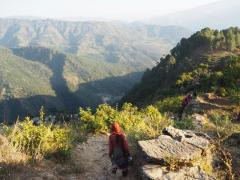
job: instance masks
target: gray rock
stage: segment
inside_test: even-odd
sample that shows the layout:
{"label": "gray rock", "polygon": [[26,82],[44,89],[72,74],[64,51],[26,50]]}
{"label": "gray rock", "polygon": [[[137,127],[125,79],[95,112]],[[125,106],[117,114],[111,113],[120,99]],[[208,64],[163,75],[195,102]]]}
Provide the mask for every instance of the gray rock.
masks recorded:
{"label": "gray rock", "polygon": [[169,135],[174,139],[179,141],[181,142],[185,142],[195,146],[204,150],[208,147],[210,143],[209,140],[210,139],[206,134],[192,131],[188,130],[185,131],[174,128],[170,126],[170,127],[165,128],[163,132],[164,134]]}
{"label": "gray rock", "polygon": [[197,163],[192,167],[183,167],[179,170],[175,172],[170,171],[166,171],[166,163],[168,163],[170,158],[177,161],[185,163],[195,161],[202,158],[202,154],[210,149],[210,142],[209,137],[205,134],[187,130],[185,131],[173,128],[174,127],[168,127],[163,130],[163,135],[156,139],[143,141],[139,141],[138,143],[140,151],[140,156],[142,166],[141,170],[143,179],[169,179],[173,180],[190,179],[213,179],[210,177],[198,167]]}
{"label": "gray rock", "polygon": [[179,159],[184,161],[188,161],[201,157],[203,151],[207,149],[208,148],[210,143],[208,139],[204,137],[200,136],[192,131],[183,131],[172,127],[168,127],[163,131],[164,135],[162,135],[157,139],[150,140],[144,141],[139,141],[138,144],[146,159],[146,161],[151,162],[159,162],[157,163],[165,162],[167,157],[175,157]]}
{"label": "gray rock", "polygon": [[185,161],[189,161],[194,159],[197,157],[201,156],[202,150],[188,143],[184,142],[180,142],[166,135],[162,135],[157,139],[145,141],[139,141],[139,145],[142,151],[146,158],[147,163],[148,162],[154,162],[152,163],[158,162],[162,164],[161,162],[165,162],[166,161],[168,157],[173,157],[178,158]]}

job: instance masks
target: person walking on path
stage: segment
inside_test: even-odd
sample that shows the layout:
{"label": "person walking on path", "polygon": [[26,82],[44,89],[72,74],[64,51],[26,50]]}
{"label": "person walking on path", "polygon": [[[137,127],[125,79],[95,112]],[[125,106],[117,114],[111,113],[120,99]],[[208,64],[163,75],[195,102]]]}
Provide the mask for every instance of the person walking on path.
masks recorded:
{"label": "person walking on path", "polygon": [[189,94],[183,99],[179,112],[179,118],[181,121],[183,113],[186,108],[190,103],[193,98],[193,96],[191,92],[190,94]]}
{"label": "person walking on path", "polygon": [[121,129],[118,123],[114,122],[113,123],[111,127],[111,134],[109,137],[109,156],[111,160],[112,164],[112,173],[116,175],[117,169],[121,169],[122,170],[122,174],[123,176],[127,176],[128,172],[128,162],[131,158],[129,150],[128,143],[124,134],[121,130]]}

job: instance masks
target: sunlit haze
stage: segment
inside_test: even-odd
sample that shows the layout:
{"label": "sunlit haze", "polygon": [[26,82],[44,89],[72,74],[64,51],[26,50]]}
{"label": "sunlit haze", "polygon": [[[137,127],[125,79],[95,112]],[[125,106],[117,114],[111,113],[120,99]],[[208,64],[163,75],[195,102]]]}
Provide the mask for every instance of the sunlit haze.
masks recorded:
{"label": "sunlit haze", "polygon": [[120,20],[127,21],[140,20],[153,17],[155,16],[159,16],[200,6],[215,2],[220,0],[0,0],[0,17],[27,16],[50,18],[68,18],[70,19],[79,18],[109,20]]}

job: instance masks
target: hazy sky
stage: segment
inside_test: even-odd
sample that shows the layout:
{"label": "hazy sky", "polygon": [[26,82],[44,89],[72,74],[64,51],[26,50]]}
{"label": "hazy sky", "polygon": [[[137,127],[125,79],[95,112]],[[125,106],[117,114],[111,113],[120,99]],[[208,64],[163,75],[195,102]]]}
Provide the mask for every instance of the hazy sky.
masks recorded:
{"label": "hazy sky", "polygon": [[195,7],[215,2],[220,0],[0,0],[0,17],[13,16],[36,16],[52,18],[75,17],[82,17],[102,19],[111,20],[126,20],[128,21],[144,19],[162,15]]}

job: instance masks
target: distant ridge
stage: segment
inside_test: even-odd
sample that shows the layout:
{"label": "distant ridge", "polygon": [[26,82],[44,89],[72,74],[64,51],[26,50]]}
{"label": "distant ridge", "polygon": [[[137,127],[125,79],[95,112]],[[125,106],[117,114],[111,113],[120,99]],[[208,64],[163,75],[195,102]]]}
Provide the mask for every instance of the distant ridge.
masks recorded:
{"label": "distant ridge", "polygon": [[222,29],[227,28],[233,26],[240,26],[239,16],[240,2],[239,0],[222,0],[217,2],[202,6],[188,10],[171,14],[165,16],[159,17],[155,17],[146,21],[146,23],[164,25],[162,26],[171,25],[176,25],[185,27],[194,30],[199,30],[205,27],[208,27],[216,29]]}

